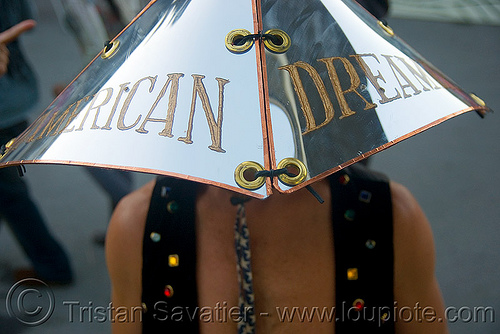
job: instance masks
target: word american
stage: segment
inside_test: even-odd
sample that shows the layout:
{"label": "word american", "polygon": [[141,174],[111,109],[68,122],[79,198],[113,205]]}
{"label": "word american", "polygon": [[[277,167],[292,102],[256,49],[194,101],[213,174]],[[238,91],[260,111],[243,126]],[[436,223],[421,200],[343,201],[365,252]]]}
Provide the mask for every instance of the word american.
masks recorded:
{"label": "word american", "polygon": [[[331,122],[335,115],[332,98],[336,99],[340,108],[339,120],[357,114],[352,110],[350,104],[357,97],[364,105],[364,110],[375,109],[377,104],[367,100],[360,92],[361,86],[360,74],[365,76],[375,89],[379,96],[378,103],[385,104],[400,99],[406,99],[425,92],[442,88],[443,87],[415,62],[408,58],[387,55],[357,54],[347,57],[333,57],[318,59],[316,67],[301,60],[278,68],[288,73],[292,81],[296,95],[300,103],[306,126],[301,134],[305,135]],[[118,88],[104,88],[93,95],[86,96],[62,110],[52,110],[38,119],[27,139],[30,142],[49,136],[54,136],[75,131],[82,131],[86,127],[92,130],[111,130],[115,128],[120,131],[128,131],[133,129],[140,134],[149,134],[148,123],[164,123],[163,129],[157,135],[173,139],[173,127],[178,101],[181,80],[185,75],[181,73],[170,73],[146,114],[138,114],[133,121],[128,120],[127,115],[139,88],[144,85],[150,95],[159,81],[158,75],[141,78],[133,84],[129,82],[121,83]],[[203,80],[206,76],[192,73],[192,84],[191,105],[185,135],[176,139],[191,145],[196,105],[199,99],[205,115],[210,134],[211,144],[208,148],[217,152],[226,153],[222,146],[222,132],[225,86],[231,81],[218,77],[214,78],[218,85],[218,97],[217,116],[215,115]],[[317,126],[303,81],[308,75],[319,94],[324,108],[325,120]],[[350,83],[349,87],[342,87],[336,64],[340,65],[348,75]],[[168,96],[168,102],[162,118],[153,117],[153,114],[162,100]],[[325,83],[319,73],[322,69],[328,74],[335,96],[329,96]],[[384,65],[392,71],[381,74],[382,67],[374,68],[374,64],[382,64],[381,59],[385,60]],[[382,87],[389,82],[387,74],[398,83],[398,87]],[[352,62],[357,62],[364,73],[358,73]],[[355,97],[347,100],[348,94]],[[93,121],[88,121],[93,115]]]}

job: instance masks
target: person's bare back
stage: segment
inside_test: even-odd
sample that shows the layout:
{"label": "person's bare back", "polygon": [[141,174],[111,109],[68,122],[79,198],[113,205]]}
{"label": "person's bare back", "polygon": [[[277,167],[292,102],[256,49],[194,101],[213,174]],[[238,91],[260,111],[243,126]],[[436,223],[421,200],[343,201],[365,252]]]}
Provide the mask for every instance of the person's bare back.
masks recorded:
{"label": "person's bare back", "polygon": [[[265,200],[252,199],[245,204],[251,243],[253,280],[255,297],[256,333],[334,333],[334,324],[316,319],[304,322],[297,318],[292,321],[280,321],[277,311],[286,307],[311,308],[331,308],[335,306],[335,268],[329,182],[325,180],[313,184],[315,189],[326,201],[322,205],[305,189],[286,195],[274,194]],[[434,274],[434,253],[432,236],[428,222],[411,194],[402,185],[391,183],[391,194],[393,199],[395,275],[394,297],[398,307],[419,305],[432,307],[436,314],[435,321],[405,321],[396,319],[396,333],[446,333],[446,324],[437,320],[443,317],[443,302]],[[233,192],[205,185],[198,195],[196,209],[197,267],[198,303],[200,307],[222,305],[230,308],[238,305],[238,289],[234,245],[234,222],[237,208],[229,203]],[[112,283],[112,296],[114,307],[123,306],[129,307],[141,305],[142,240],[148,207],[154,183],[150,183],[141,189],[125,198],[119,205],[111,220],[106,246],[109,270]],[[200,322],[200,333],[236,333],[236,321],[219,322]],[[114,323],[113,333],[141,333],[141,323]]]}
{"label": "person's bare back", "polygon": [[[274,194],[265,200],[251,200],[245,204],[250,237],[251,258],[255,298],[256,333],[272,333],[306,331],[317,333],[331,333],[332,324],[316,321],[304,323],[296,319],[292,322],[279,322],[276,308],[293,307],[332,307],[334,303],[334,261],[329,187],[326,180],[315,185],[315,189],[326,202],[321,205],[308,191],[299,191],[288,195]],[[217,302],[226,302],[232,306],[236,306],[238,301],[238,283],[235,269],[234,224],[237,209],[229,203],[233,193],[213,187],[206,187],[197,199],[197,240],[199,304],[213,306]],[[235,333],[235,323],[227,322],[222,324],[202,323],[202,333]]]}

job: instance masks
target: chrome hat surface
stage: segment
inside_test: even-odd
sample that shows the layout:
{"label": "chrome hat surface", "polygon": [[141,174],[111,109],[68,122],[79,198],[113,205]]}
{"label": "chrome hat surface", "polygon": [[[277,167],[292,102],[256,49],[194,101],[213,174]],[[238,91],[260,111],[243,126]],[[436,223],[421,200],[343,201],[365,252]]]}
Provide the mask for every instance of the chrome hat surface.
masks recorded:
{"label": "chrome hat surface", "polygon": [[[273,188],[285,192],[296,190],[457,115],[474,110],[483,115],[489,108],[464,92],[382,24],[354,2],[337,0],[285,1],[217,0],[170,1],[158,0],[150,3],[86,68],[24,133],[13,141],[0,158],[0,166],[34,163],[82,165],[122,169],[167,175],[215,185],[260,198],[270,195]],[[250,190],[239,186],[235,179],[235,171],[242,162],[253,161],[268,171],[277,171],[279,162],[290,158],[297,159],[305,166],[304,177],[292,185],[277,181],[278,177],[267,178],[264,186]],[[238,51],[240,42],[247,46],[242,52],[232,52],[231,42]],[[226,38],[231,31],[249,31],[234,37]]]}

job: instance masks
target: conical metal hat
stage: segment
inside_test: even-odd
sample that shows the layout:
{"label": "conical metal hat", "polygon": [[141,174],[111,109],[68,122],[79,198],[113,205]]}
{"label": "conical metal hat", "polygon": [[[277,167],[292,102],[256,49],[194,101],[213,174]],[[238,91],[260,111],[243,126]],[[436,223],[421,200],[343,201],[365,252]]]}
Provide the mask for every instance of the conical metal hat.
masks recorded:
{"label": "conical metal hat", "polygon": [[390,28],[377,20],[356,3],[348,0],[254,0],[175,0],[157,0],[152,2],[109,44],[24,133],[9,144],[0,160],[0,166],[39,163],[86,165],[162,174],[219,186],[262,199],[271,194],[273,188],[284,193],[299,189],[428,128],[462,113],[474,110],[483,115],[489,110],[480,99],[465,93],[394,34]]}

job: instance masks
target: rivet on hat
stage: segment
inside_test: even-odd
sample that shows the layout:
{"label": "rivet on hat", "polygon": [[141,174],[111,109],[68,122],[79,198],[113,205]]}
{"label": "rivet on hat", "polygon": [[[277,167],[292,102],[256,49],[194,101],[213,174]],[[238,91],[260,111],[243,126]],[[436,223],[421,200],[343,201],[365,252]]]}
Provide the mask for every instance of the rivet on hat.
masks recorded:
{"label": "rivet on hat", "polygon": [[356,268],[348,268],[347,271],[347,279],[350,280],[357,280],[358,278],[358,269]]}
{"label": "rivet on hat", "polygon": [[161,239],[161,235],[159,233],[155,232],[151,232],[150,237],[151,240],[156,243],[160,241]]}
{"label": "rivet on hat", "polygon": [[168,256],[168,263],[169,267],[175,267],[179,266],[179,256],[176,254],[172,254]]}
{"label": "rivet on hat", "polygon": [[170,201],[167,205],[167,209],[169,213],[173,214],[178,211],[179,207],[178,203],[175,201]]}

